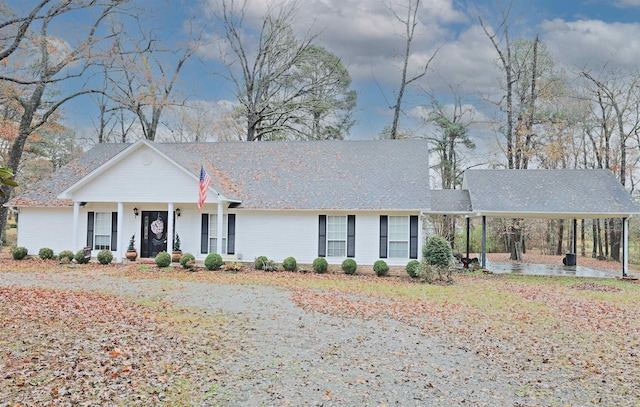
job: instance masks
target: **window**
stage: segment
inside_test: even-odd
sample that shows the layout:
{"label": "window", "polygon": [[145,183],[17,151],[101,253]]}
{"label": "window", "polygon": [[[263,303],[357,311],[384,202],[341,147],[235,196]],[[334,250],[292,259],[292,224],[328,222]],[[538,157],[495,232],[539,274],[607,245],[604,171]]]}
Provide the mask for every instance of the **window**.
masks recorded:
{"label": "window", "polygon": [[327,257],[346,257],[347,230],[347,216],[327,216]]}
{"label": "window", "polygon": [[112,221],[112,212],[96,212],[94,220],[94,250],[110,250],[111,239]]}
{"label": "window", "polygon": [[409,258],[409,216],[388,216],[388,252],[390,258]]}
{"label": "window", "polygon": [[[217,228],[218,224],[217,219],[217,214],[209,214],[209,253],[217,253]],[[227,215],[223,215],[222,246],[222,254],[227,254],[228,219]]]}

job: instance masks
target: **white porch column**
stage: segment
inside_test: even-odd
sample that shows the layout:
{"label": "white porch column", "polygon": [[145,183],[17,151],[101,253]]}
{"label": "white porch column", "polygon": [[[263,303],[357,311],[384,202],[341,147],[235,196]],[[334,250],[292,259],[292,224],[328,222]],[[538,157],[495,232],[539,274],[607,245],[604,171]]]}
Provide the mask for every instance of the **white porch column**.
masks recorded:
{"label": "white porch column", "polygon": [[624,217],[623,222],[623,243],[622,254],[623,258],[622,261],[623,273],[623,277],[627,277],[628,268],[629,246],[628,248],[629,228],[629,219]]}
{"label": "white porch column", "polygon": [[221,255],[223,254],[222,248],[223,232],[223,201],[218,201],[217,222],[217,241],[216,252]]}
{"label": "white porch column", "polygon": [[167,235],[167,253],[171,253],[173,249],[174,224],[174,215],[173,217],[174,210],[174,206],[173,202],[168,204]]}
{"label": "white porch column", "polygon": [[73,232],[72,245],[72,249],[75,254],[75,251],[79,250],[78,243],[78,234],[79,220],[80,202],[74,202],[73,211]]}
{"label": "white porch column", "polygon": [[117,244],[116,259],[116,263],[122,263],[123,259],[123,236],[124,232],[123,228],[124,222],[124,207],[123,202],[118,202],[117,207],[117,211],[118,215],[117,220],[117,232],[118,230],[117,239]]}

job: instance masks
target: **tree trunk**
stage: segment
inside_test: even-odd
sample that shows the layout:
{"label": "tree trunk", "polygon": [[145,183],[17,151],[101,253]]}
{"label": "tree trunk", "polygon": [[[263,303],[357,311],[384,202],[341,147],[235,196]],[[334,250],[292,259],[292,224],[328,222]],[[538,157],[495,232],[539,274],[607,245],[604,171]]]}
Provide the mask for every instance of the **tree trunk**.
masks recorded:
{"label": "tree trunk", "polygon": [[558,224],[558,228],[557,245],[555,254],[558,255],[562,255],[563,253],[563,249],[564,229],[564,220],[559,220]]}
{"label": "tree trunk", "polygon": [[604,219],[604,233],[601,232],[601,235],[604,235],[604,258],[609,260],[610,256],[609,251],[610,247],[609,236],[609,224],[608,219]]}
{"label": "tree trunk", "polygon": [[620,260],[621,230],[618,219],[610,219],[609,222],[610,242],[611,246],[610,255],[612,260],[620,262]]}

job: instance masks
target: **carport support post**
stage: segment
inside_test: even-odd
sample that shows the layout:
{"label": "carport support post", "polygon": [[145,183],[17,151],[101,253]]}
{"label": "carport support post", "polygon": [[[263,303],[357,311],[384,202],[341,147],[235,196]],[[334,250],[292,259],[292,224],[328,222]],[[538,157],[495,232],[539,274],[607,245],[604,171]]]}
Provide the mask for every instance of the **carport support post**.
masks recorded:
{"label": "carport support post", "polygon": [[625,277],[627,276],[628,266],[628,238],[629,222],[628,218],[624,218],[622,223],[623,231],[622,229],[623,237],[622,260],[622,276]]}
{"label": "carport support post", "polygon": [[464,268],[468,268],[469,263],[470,251],[470,217],[466,215],[466,258],[467,262],[464,263]]}
{"label": "carport support post", "polygon": [[481,266],[483,269],[486,268],[486,216],[482,216],[482,245],[481,262]]}

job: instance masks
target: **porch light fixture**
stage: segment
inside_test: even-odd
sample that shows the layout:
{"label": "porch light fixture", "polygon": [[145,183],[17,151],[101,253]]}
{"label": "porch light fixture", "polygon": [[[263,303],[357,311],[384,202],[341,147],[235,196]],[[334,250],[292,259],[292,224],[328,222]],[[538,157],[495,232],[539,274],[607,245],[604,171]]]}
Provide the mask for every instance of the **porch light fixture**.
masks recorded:
{"label": "porch light fixture", "polygon": [[136,206],[133,210],[135,216],[137,217],[139,214],[138,208]]}
{"label": "porch light fixture", "polygon": [[178,218],[179,216],[180,218],[181,212],[180,208],[176,208],[175,212]]}

